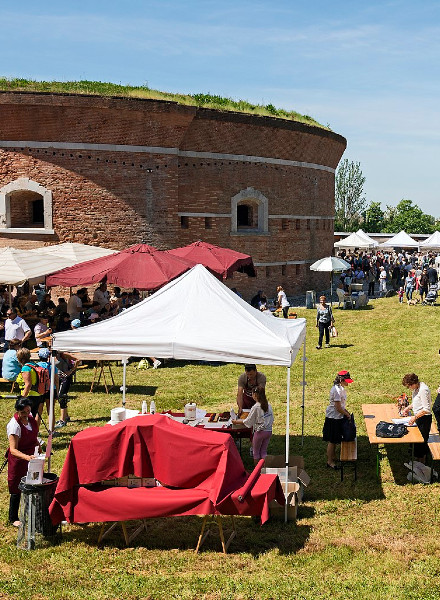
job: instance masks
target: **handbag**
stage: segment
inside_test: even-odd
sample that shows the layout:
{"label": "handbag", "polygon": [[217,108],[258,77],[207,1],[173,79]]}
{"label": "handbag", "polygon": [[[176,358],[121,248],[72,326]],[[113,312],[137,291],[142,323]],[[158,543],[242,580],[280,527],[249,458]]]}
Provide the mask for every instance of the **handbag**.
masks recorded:
{"label": "handbag", "polygon": [[350,442],[355,440],[357,434],[356,427],[353,412],[350,419],[345,416],[343,417],[342,428],[342,440],[345,442]]}
{"label": "handbag", "polygon": [[408,433],[408,429],[406,425],[401,424],[397,424],[380,421],[376,426],[376,437],[385,438],[398,438],[402,437]]}
{"label": "handbag", "polygon": [[338,336],[338,332],[335,326],[333,324],[330,329],[330,337],[335,338]]}

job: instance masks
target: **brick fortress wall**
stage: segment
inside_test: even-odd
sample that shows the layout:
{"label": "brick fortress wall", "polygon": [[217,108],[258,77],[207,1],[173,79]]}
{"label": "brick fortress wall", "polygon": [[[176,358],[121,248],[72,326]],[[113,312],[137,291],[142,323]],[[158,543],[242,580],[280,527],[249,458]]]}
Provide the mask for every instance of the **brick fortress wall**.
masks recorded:
{"label": "brick fortress wall", "polygon": [[[52,228],[14,231],[22,222],[17,214],[17,196],[11,203],[11,222],[9,227],[0,228],[0,246],[34,247],[50,243],[73,241],[121,249],[142,241],[162,249],[177,247],[199,239],[251,254],[258,267],[256,280],[236,273],[227,285],[236,286],[247,299],[260,288],[273,297],[276,285],[283,285],[288,295],[296,295],[311,287],[327,287],[328,275],[315,275],[308,270],[312,261],[332,253],[334,222],[334,171],[346,146],[345,138],[331,132],[291,121],[182,106],[172,102],[74,95],[3,92],[0,96],[0,190],[20,178],[26,178],[52,192]],[[257,201],[265,205],[265,215],[254,229],[234,231],[232,215],[234,210],[233,198],[245,203]],[[32,193],[24,190],[18,200],[23,203],[23,218],[28,218],[27,196],[32,199]]]}

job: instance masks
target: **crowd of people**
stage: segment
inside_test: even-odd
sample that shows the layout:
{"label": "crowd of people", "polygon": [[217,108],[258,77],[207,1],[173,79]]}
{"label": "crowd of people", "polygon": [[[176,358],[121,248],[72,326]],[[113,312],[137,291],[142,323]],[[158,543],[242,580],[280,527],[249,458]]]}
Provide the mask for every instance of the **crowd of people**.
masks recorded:
{"label": "crowd of people", "polygon": [[368,295],[373,298],[377,292],[379,296],[384,296],[390,289],[397,293],[403,303],[404,296],[409,303],[413,298],[413,294],[417,293],[421,301],[427,294],[431,286],[438,286],[440,266],[440,255],[434,252],[398,252],[376,251],[347,253],[343,250],[337,255],[350,264],[350,268],[341,273],[339,286],[348,292],[353,283],[368,284]]}

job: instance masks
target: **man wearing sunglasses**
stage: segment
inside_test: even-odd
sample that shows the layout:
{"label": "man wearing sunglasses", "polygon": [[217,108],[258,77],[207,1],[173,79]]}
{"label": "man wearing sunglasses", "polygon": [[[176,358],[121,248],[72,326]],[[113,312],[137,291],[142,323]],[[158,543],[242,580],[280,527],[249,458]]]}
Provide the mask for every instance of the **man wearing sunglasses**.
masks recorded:
{"label": "man wearing sunglasses", "polygon": [[7,318],[5,322],[5,349],[7,350],[9,346],[9,341],[13,339],[18,339],[23,343],[27,341],[31,336],[32,332],[25,320],[18,316],[15,308],[8,308],[7,313]]}

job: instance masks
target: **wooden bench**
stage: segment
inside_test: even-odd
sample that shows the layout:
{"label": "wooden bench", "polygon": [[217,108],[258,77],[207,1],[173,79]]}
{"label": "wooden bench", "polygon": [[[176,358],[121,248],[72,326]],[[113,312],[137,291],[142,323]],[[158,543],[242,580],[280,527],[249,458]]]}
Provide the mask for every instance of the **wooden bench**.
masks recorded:
{"label": "wooden bench", "polygon": [[354,467],[354,480],[357,481],[357,437],[354,441],[348,442],[341,441],[340,461],[341,465],[341,481],[343,481],[344,473],[344,466],[349,466],[349,465]]}
{"label": "wooden bench", "polygon": [[[430,451],[431,455],[431,469],[433,466],[433,461],[440,461],[440,436],[434,419],[433,419],[428,440],[428,447]],[[431,470],[431,483],[433,479],[433,475]]]}
{"label": "wooden bench", "polygon": [[10,393],[12,394],[14,390],[15,384],[17,382],[9,380],[4,378],[0,378],[0,383],[12,383],[11,391]]}

